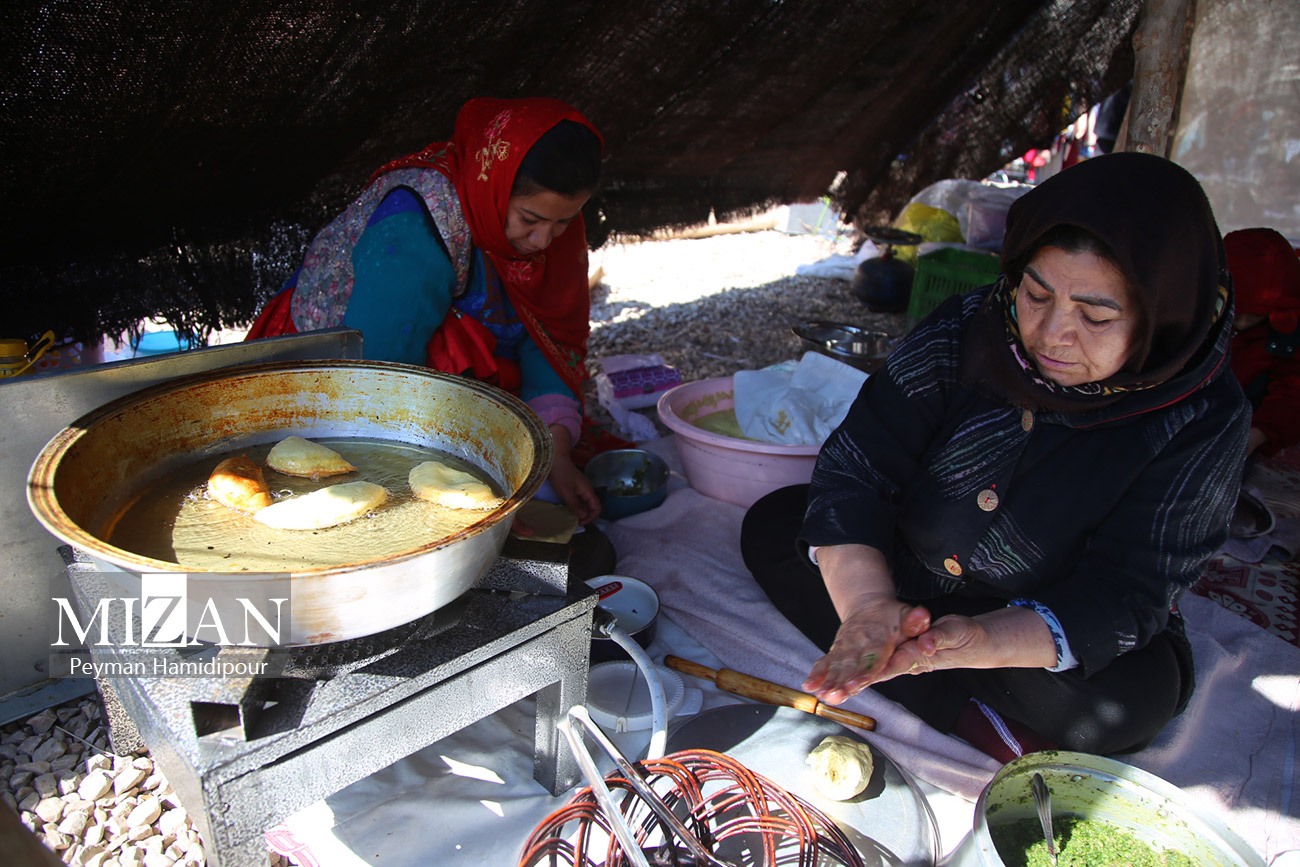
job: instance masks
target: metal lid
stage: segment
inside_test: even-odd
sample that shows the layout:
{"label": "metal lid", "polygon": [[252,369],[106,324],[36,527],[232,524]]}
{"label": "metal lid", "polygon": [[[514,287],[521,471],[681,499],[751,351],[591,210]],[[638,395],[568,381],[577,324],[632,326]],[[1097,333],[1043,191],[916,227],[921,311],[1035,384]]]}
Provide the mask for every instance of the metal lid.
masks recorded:
{"label": "metal lid", "polygon": [[613,615],[621,629],[632,635],[649,626],[658,617],[659,603],[658,596],[651,586],[637,579],[619,575],[602,575],[584,582],[599,594],[598,605]]}
{"label": "metal lid", "polygon": [[866,330],[850,324],[823,320],[809,320],[794,325],[791,330],[810,348],[819,353],[870,372],[880,365],[892,350],[894,340],[887,332]]}

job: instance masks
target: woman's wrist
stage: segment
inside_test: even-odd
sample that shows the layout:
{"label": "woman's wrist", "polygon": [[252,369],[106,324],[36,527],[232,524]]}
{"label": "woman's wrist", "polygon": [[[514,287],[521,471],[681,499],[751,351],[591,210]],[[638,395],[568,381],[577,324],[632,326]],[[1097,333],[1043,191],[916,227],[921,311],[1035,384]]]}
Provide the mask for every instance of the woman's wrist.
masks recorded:
{"label": "woman's wrist", "polygon": [[886,605],[901,605],[883,553],[876,549],[863,545],[836,545],[820,547],[818,551],[819,567],[831,599],[842,621],[856,613],[867,609],[879,609]]}
{"label": "woman's wrist", "polygon": [[898,599],[893,593],[864,593],[854,597],[851,604],[847,605],[841,619],[845,621],[852,619],[867,618],[876,620],[891,619],[894,612],[913,607]]}
{"label": "woman's wrist", "polygon": [[972,660],[968,667],[985,668],[1051,668],[1057,664],[1057,649],[1050,629],[1041,616],[1031,608],[1010,606],[979,615],[974,618],[982,626],[987,638],[982,647],[979,660]]}
{"label": "woman's wrist", "polygon": [[1011,600],[1009,605],[1033,610],[1045,623],[1053,640],[1056,652],[1056,660],[1054,665],[1047,667],[1048,671],[1059,672],[1078,667],[1078,661],[1073,653],[1063,627],[1054,612],[1047,606],[1035,600],[1021,597]]}
{"label": "woman's wrist", "polygon": [[567,427],[560,423],[552,423],[548,427],[552,437],[554,456],[554,461],[572,463],[571,451],[573,442],[571,434]]}

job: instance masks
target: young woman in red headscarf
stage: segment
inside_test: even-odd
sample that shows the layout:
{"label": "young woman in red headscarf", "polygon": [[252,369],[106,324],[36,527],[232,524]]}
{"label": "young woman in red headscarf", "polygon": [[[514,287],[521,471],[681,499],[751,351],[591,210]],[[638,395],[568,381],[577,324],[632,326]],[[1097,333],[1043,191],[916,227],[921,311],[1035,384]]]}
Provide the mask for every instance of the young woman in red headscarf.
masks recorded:
{"label": "young woman in red headscarf", "polygon": [[581,209],[598,184],[603,141],[591,123],[573,107],[556,100],[540,98],[505,100],[481,98],[467,102],[458,114],[451,142],[438,142],[379,169],[362,195],[316,236],[291,284],[264,309],[248,335],[249,339],[341,326],[362,331],[367,358],[422,365],[488,382],[520,396],[539,414],[555,438],[555,460],[548,480],[557,496],[584,525],[599,514],[599,499],[570,454],[581,433],[581,392],[589,327],[586,238]]}

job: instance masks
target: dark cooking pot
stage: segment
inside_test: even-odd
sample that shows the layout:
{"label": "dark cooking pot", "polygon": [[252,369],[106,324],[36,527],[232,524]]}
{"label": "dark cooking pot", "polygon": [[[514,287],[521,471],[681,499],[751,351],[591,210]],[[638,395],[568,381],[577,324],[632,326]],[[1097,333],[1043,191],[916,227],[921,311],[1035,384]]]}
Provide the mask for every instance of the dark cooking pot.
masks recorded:
{"label": "dark cooking pot", "polygon": [[471,462],[492,476],[507,496],[503,504],[463,530],[441,538],[414,531],[408,549],[370,561],[330,563],[292,573],[290,644],[314,644],[370,635],[416,619],[454,600],[473,584],[501,552],[515,511],[535,493],[547,476],[552,461],[552,439],[541,421],[521,400],[485,384],[413,366],[363,361],[292,361],[227,368],[169,381],[114,401],[82,417],[53,438],[36,459],[29,476],[28,500],[35,515],[52,534],[83,552],[127,586],[143,572],[187,572],[185,567],[118,548],[103,540],[106,524],[149,482],[203,458],[277,441],[291,434],[307,437],[356,437],[435,448]]}

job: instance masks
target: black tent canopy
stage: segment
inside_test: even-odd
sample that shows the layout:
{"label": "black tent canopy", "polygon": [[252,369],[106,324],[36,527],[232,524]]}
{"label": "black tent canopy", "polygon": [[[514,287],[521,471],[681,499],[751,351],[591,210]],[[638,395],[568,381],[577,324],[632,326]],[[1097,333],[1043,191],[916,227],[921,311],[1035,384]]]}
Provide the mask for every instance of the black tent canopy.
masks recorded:
{"label": "black tent canopy", "polygon": [[1044,146],[1061,127],[1130,78],[1140,0],[869,0],[842,2],[783,0],[502,0],[468,3],[416,0],[257,2],[250,0],[15,0],[6,5],[0,50],[3,243],[0,277],[11,319],[2,336],[31,336],[48,329],[83,340],[123,332],[145,317],[164,316],[180,329],[198,332],[245,323],[292,272],[310,235],[356,194],[377,165],[448,135],[456,110],[469,96],[549,95],[575,103],[601,128],[608,144],[604,188],[589,206],[589,241],[746,214],[775,203],[816,199],[844,172],[833,193],[843,213],[864,223],[886,222],[919,188],[944,177],[983,177],[1032,146]]}

